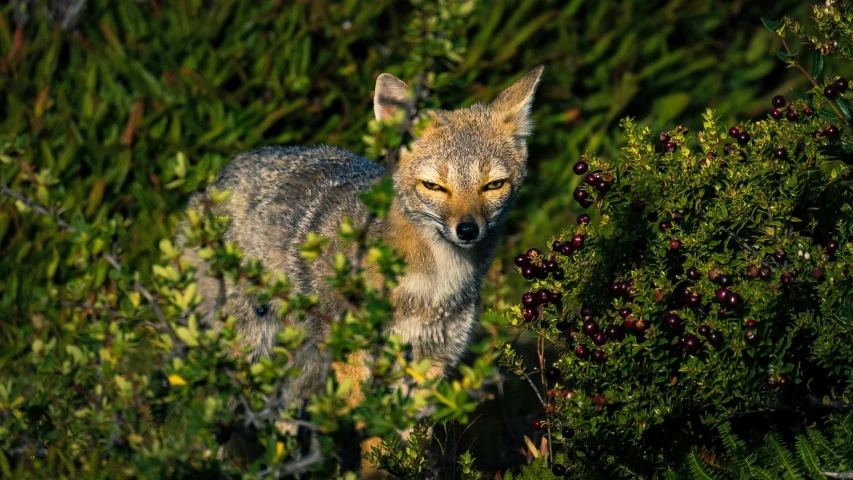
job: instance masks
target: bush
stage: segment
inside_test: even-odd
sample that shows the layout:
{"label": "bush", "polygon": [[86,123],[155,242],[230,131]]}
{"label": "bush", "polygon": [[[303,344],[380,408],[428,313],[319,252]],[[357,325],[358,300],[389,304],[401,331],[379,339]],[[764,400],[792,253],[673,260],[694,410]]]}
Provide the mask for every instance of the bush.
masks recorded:
{"label": "bush", "polygon": [[[582,156],[572,169],[584,180],[573,196],[584,209],[595,205],[600,221],[578,216],[578,225],[549,240],[550,251],[532,249],[516,258],[520,274],[533,283],[508,320],[538,338],[539,364],[528,368],[508,344],[501,361],[523,378],[541,380],[542,415],[537,424],[551,435],[553,472],[566,471],[575,479],[613,473],[626,478],[773,478],[821,478],[823,472],[853,469],[853,349],[850,344],[853,313],[853,151],[849,138],[852,94],[845,78],[824,73],[825,56],[837,55],[849,62],[851,4],[836,3],[813,8],[815,25],[809,29],[789,18],[763,23],[781,37],[780,59],[803,73],[813,85],[793,98],[768,97],[764,119],[724,125],[711,109],[703,117],[703,128],[693,135],[680,126],[656,135],[629,118],[622,122],[626,145],[619,157]],[[812,51],[810,72],[799,63],[809,52],[791,53],[785,36],[803,38]]]}

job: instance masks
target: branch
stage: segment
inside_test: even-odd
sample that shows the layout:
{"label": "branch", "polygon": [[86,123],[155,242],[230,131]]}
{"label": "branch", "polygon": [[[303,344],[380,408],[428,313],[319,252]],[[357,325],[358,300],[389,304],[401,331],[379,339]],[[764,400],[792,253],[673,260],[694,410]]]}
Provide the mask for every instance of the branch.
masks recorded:
{"label": "branch", "polygon": [[542,406],[547,409],[547,405],[540,393],[538,389],[527,374],[527,373],[522,370],[520,370],[522,374],[536,394],[537,397]]}
{"label": "branch", "polygon": [[22,194],[21,192],[9,189],[4,182],[0,186],[0,194],[17,199],[34,211],[44,216],[54,218],[62,229],[72,233],[76,230],[73,227],[63,220],[55,217],[55,213],[34,202]]}
{"label": "branch", "polygon": [[[722,231],[728,235],[737,243],[748,251],[753,254],[758,254],[758,252],[743,240],[735,233],[725,227],[721,226],[718,226]],[[700,218],[706,221],[710,221],[709,217],[704,214],[699,213]]]}
{"label": "branch", "polygon": [[825,476],[830,478],[843,479],[853,479],[853,471],[841,472],[835,472],[821,471],[820,473]]}
{"label": "branch", "polygon": [[[811,76],[807,70],[803,67],[794,59],[790,49],[785,39],[782,37],[782,42],[785,49],[788,55],[791,59],[792,64],[800,70],[808,79],[815,87],[820,88],[820,86],[816,80]],[[838,117],[840,119],[847,125],[849,126],[849,123],[832,100],[828,98],[828,103],[834,111]]]}

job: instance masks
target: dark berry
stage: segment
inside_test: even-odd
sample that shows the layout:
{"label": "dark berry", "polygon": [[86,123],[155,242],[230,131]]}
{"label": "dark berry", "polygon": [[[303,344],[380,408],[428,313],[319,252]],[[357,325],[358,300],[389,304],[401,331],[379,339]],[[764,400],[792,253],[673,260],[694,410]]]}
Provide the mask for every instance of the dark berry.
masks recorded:
{"label": "dark berry", "polygon": [[748,329],[752,329],[756,328],[757,324],[757,322],[756,321],[752,319],[748,319],[745,323],[745,327]]}
{"label": "dark berry", "polygon": [[530,280],[536,277],[538,272],[538,268],[534,265],[528,264],[523,266],[521,270],[522,276],[526,279]]}
{"label": "dark berry", "polygon": [[562,435],[564,439],[568,439],[574,437],[575,433],[575,431],[572,427],[564,426],[562,429]]}
{"label": "dark berry", "polygon": [[728,132],[730,137],[736,137],[740,134],[740,130],[736,127],[731,127]]}
{"label": "dark berry", "polygon": [[824,88],[824,95],[828,98],[833,98],[837,95],[838,91],[836,87],[834,85],[830,85]]}
{"label": "dark berry", "polygon": [[770,267],[766,266],[762,266],[759,270],[759,275],[762,279],[766,280],[770,278],[772,275],[772,270]]}
{"label": "dark berry", "polygon": [[626,330],[634,330],[636,326],[636,323],[633,316],[628,316],[630,317],[626,318],[622,325]]}
{"label": "dark berry", "polygon": [[592,341],[597,345],[603,345],[605,342],[605,335],[603,332],[599,331],[592,336]]}
{"label": "dark berry", "polygon": [[675,212],[676,213],[672,213],[671,218],[674,223],[681,223],[683,219],[683,215],[681,213]]}
{"label": "dark berry", "polygon": [[592,311],[591,307],[587,306],[583,306],[580,311],[580,315],[583,317],[586,317],[590,315]]}
{"label": "dark berry", "polygon": [[599,332],[599,328],[597,323],[593,320],[586,320],[583,325],[583,332],[588,336],[592,336]]}
{"label": "dark berry", "polygon": [[612,324],[607,327],[605,331],[607,338],[613,340],[617,340],[621,338],[623,334],[622,328],[618,325]]}
{"label": "dark berry", "polygon": [[840,130],[834,125],[830,125],[825,129],[824,133],[826,137],[831,138],[835,138],[839,136]]}
{"label": "dark berry", "polygon": [[630,207],[632,211],[639,213],[643,212],[645,208],[645,205],[643,201],[639,200],[632,200],[630,203]]}
{"label": "dark berry", "polygon": [[780,108],[782,108],[786,106],[787,102],[784,96],[781,95],[777,95],[772,98],[772,103],[773,107]]}
{"label": "dark berry", "polygon": [[573,165],[573,172],[578,175],[582,175],[586,173],[588,170],[588,166],[586,162],[582,161],[579,161]]}
{"label": "dark berry", "polygon": [[541,255],[541,252],[536,248],[531,248],[526,252],[526,256],[530,259],[532,259],[532,257]]}
{"label": "dark berry", "polygon": [[610,183],[602,179],[600,179],[596,185],[597,190],[602,193],[606,193],[610,189],[611,185]]}
{"label": "dark berry", "polygon": [[751,345],[756,343],[758,338],[756,333],[752,330],[747,330],[745,333],[744,338],[747,343]]}
{"label": "dark berry", "polygon": [[572,242],[563,242],[560,246],[559,252],[563,255],[565,256],[569,256],[574,252],[574,248],[571,243]]}
{"label": "dark berry", "polygon": [[589,355],[589,349],[586,347],[582,345],[578,345],[575,349],[575,354],[577,358],[582,359],[586,359]]}
{"label": "dark berry", "polygon": [[775,158],[780,159],[785,159],[787,156],[787,152],[785,148],[778,148],[774,150],[774,154]]}
{"label": "dark berry", "polygon": [[825,247],[828,252],[832,253],[836,252],[839,246],[838,242],[834,240],[827,240],[825,244]]}
{"label": "dark berry", "polygon": [[672,142],[668,142],[664,144],[664,150],[666,153],[670,153],[674,152],[677,148],[676,144]]}
{"label": "dark berry", "polygon": [[726,287],[731,285],[732,284],[732,280],[730,276],[725,274],[720,274],[717,278],[717,283],[722,286]]}
{"label": "dark berry", "polygon": [[838,78],[834,83],[835,88],[839,92],[843,92],[847,90],[848,86],[848,80],[844,78]]}
{"label": "dark berry", "polygon": [[604,464],[599,466],[599,469],[602,474],[602,475],[607,476],[611,475],[613,473],[614,469],[613,465],[609,464]]}
{"label": "dark berry", "polygon": [[536,298],[539,304],[544,305],[550,302],[550,293],[549,291],[544,289],[540,289],[537,293]]}
{"label": "dark berry", "polygon": [[789,286],[793,285],[794,281],[794,277],[788,273],[783,273],[780,278],[781,279],[781,283],[785,286]]}
{"label": "dark berry", "polygon": [[726,304],[728,301],[729,296],[731,292],[725,287],[721,287],[716,291],[715,298],[719,303]]}
{"label": "dark berry", "polygon": [[693,335],[686,335],[685,337],[684,346],[687,351],[694,354],[698,352],[701,346],[699,339]]}
{"label": "dark berry", "polygon": [[775,119],[781,119],[784,115],[782,111],[777,108],[773,108],[770,112],[770,115]]}
{"label": "dark berry", "polygon": [[847,172],[841,175],[842,180],[847,181],[851,181],[849,180],[853,179],[853,172]]}
{"label": "dark berry", "polygon": [[522,304],[528,307],[534,307],[538,304],[538,300],[537,295],[531,292],[528,292],[522,295]]}
{"label": "dark berry", "polygon": [[739,308],[741,304],[741,299],[740,295],[734,292],[730,292],[728,296],[727,305],[732,308],[735,309]]}
{"label": "dark berry", "polygon": [[702,305],[701,304],[701,298],[699,294],[693,293],[687,299],[687,305],[692,308],[697,308]]}
{"label": "dark berry", "polygon": [[562,281],[565,277],[565,272],[560,268],[556,268],[552,273],[552,278],[557,281]]}
{"label": "dark berry", "polygon": [[598,349],[593,349],[591,353],[591,359],[597,363],[601,363],[605,361],[606,360],[606,356],[602,350]]}
{"label": "dark berry", "polygon": [[557,291],[555,291],[550,293],[549,298],[549,302],[554,305],[560,305],[562,298],[562,293]]}
{"label": "dark berry", "polygon": [[787,110],[785,115],[787,120],[792,122],[797,120],[799,116],[797,112],[793,110]]}
{"label": "dark berry", "polygon": [[589,225],[590,221],[590,216],[587,214],[580,214],[577,218],[577,223],[580,225]]}
{"label": "dark berry", "polygon": [[713,345],[718,345],[722,343],[723,339],[723,337],[721,333],[717,331],[712,331],[707,337],[709,342]]}
{"label": "dark berry", "polygon": [[701,276],[701,272],[695,267],[689,267],[686,273],[688,278],[692,280],[698,280]]}
{"label": "dark berry", "polygon": [[682,335],[678,338],[678,342],[683,348],[686,343],[687,337],[687,335]]}
{"label": "dark berry", "polygon": [[741,133],[737,135],[737,141],[740,145],[744,145],[748,143],[750,139],[751,138],[749,134],[745,132],[741,132]]}
{"label": "dark berry", "polygon": [[558,331],[563,332],[567,331],[570,327],[570,323],[564,320],[559,322],[555,325]]}
{"label": "dark berry", "polygon": [[698,333],[703,336],[707,337],[711,332],[710,326],[706,325],[700,325],[698,329]]}
{"label": "dark berry", "polygon": [[552,473],[556,476],[560,476],[565,475],[566,471],[567,471],[566,467],[561,464],[553,464],[551,468]]}
{"label": "dark berry", "polygon": [[540,266],[537,266],[536,274],[535,275],[537,279],[543,280],[547,278],[549,273],[542,265],[538,265]]}
{"label": "dark berry", "polygon": [[658,219],[659,218],[659,214],[656,212],[649,212],[647,215],[647,220],[650,222],[656,222]]}
{"label": "dark berry", "polygon": [[777,382],[777,384],[779,388],[787,390],[791,385],[791,383],[788,378],[784,376],[780,376]]}
{"label": "dark berry", "polygon": [[593,448],[591,448],[587,450],[586,455],[590,460],[594,461],[598,461],[600,458],[600,453],[597,449]]}
{"label": "dark berry", "polygon": [[552,242],[552,246],[551,246],[553,251],[558,252],[560,247],[562,244],[562,242],[558,240],[554,240],[556,241]]}
{"label": "dark berry", "polygon": [[677,330],[681,325],[681,320],[679,315],[675,313],[668,313],[665,317],[665,321],[667,326],[673,330]]}
{"label": "dark berry", "polygon": [[805,106],[802,111],[803,114],[807,116],[812,116],[814,113],[814,109],[810,106]]}
{"label": "dark berry", "polygon": [[546,260],[541,263],[543,267],[546,271],[551,272],[555,271],[558,267],[558,265],[556,261],[552,260]]}
{"label": "dark berry", "polygon": [[522,308],[522,315],[525,321],[530,322],[536,319],[539,315],[538,311],[534,308],[528,307]]}
{"label": "dark berry", "polygon": [[588,209],[593,203],[592,200],[586,199],[588,200],[579,201],[579,205],[584,209]]}
{"label": "dark berry", "polygon": [[782,263],[786,257],[786,253],[785,252],[781,250],[777,250],[773,255],[774,260],[778,263]]}
{"label": "dark berry", "polygon": [[664,144],[670,141],[671,139],[670,135],[666,133],[661,133],[658,139],[661,144]]}
{"label": "dark berry", "polygon": [[641,319],[637,321],[636,321],[634,325],[634,329],[638,332],[642,333],[648,330],[650,326],[650,323],[645,320]]}
{"label": "dark berry", "polygon": [[545,372],[545,377],[548,381],[552,382],[556,382],[561,378],[561,373],[559,369],[555,367],[549,367]]}
{"label": "dark berry", "polygon": [[632,313],[631,309],[625,306],[622,306],[618,311],[619,316],[623,318],[627,317],[628,314]]}
{"label": "dark berry", "polygon": [[672,226],[671,222],[667,221],[663,221],[659,223],[659,227],[661,231],[665,231],[669,230]]}
{"label": "dark berry", "polygon": [[579,187],[574,190],[573,197],[576,200],[580,202],[581,201],[587,200],[589,196],[588,192]]}
{"label": "dark berry", "polygon": [[533,425],[534,429],[538,430],[543,428],[544,424],[543,423],[540,419],[536,419],[533,421]]}
{"label": "dark berry", "polygon": [[679,250],[682,246],[682,242],[681,241],[677,239],[672,239],[674,240],[670,240],[669,245],[670,249],[675,251]]}
{"label": "dark berry", "polygon": [[522,267],[525,265],[530,263],[530,260],[526,255],[522,254],[518,254],[514,259],[515,266]]}
{"label": "dark berry", "polygon": [[577,250],[581,249],[583,247],[585,238],[583,235],[582,235],[577,234],[572,237],[571,242],[572,246]]}
{"label": "dark berry", "polygon": [[595,185],[597,182],[599,177],[596,173],[598,172],[594,172],[592,173],[588,173],[585,178],[586,183],[590,185]]}

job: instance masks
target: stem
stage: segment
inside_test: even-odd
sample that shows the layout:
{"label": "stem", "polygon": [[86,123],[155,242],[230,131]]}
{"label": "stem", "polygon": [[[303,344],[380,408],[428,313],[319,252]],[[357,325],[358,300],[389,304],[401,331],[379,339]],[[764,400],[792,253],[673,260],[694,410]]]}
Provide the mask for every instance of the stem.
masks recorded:
{"label": "stem", "polygon": [[821,471],[820,474],[830,478],[843,479],[853,479],[853,471],[843,472],[837,472]]}
{"label": "stem", "polygon": [[[735,233],[723,226],[718,226],[722,231],[728,235],[737,243],[748,251],[753,254],[757,254],[758,252],[743,240]],[[706,221],[711,221],[705,214],[700,214],[700,218]]]}
{"label": "stem", "polygon": [[520,370],[522,374],[536,394],[537,397],[543,408],[547,408],[547,404],[545,402],[538,389],[532,381],[532,380],[527,374],[527,373],[522,370]]}
{"label": "stem", "polygon": [[[783,36],[782,43],[788,55],[791,59],[792,64],[800,70],[808,79],[814,86],[820,88],[820,86],[817,81],[813,78],[807,70],[794,59],[790,49],[786,41]],[[837,115],[845,124],[849,126],[849,123],[832,100],[828,98],[828,103]]]}

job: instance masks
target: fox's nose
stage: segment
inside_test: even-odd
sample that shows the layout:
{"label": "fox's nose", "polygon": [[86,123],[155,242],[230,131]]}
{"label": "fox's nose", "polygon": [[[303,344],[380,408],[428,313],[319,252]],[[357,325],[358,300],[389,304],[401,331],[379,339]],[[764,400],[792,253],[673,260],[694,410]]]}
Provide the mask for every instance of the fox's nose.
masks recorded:
{"label": "fox's nose", "polygon": [[457,235],[461,240],[468,241],[473,240],[477,238],[479,234],[479,228],[477,224],[473,222],[466,222],[458,224],[456,231]]}

